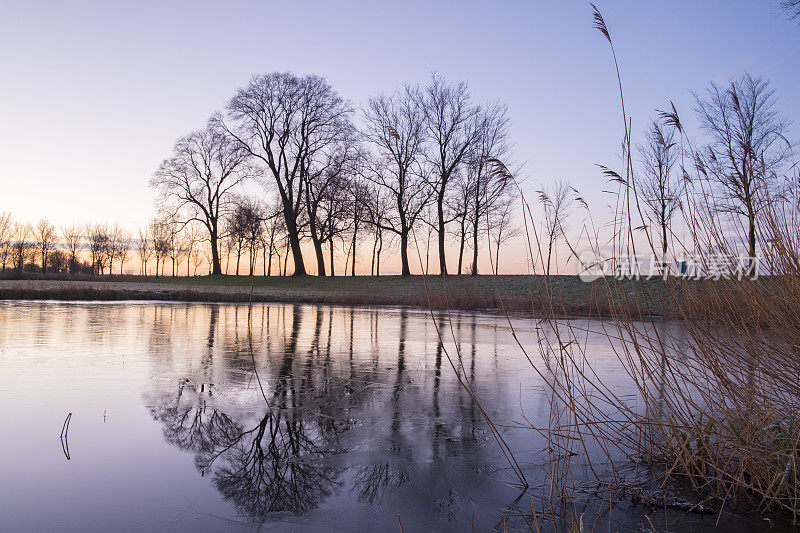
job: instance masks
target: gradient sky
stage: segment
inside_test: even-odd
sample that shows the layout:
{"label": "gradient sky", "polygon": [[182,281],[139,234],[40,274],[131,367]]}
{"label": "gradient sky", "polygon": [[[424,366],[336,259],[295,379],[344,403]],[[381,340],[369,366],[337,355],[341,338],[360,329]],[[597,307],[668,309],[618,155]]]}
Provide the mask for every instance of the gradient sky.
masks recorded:
{"label": "gradient sky", "polygon": [[[451,80],[468,80],[476,100],[499,99],[509,106],[516,160],[523,164],[529,192],[554,179],[567,179],[582,191],[598,214],[609,200],[595,163],[617,166],[622,129],[613,64],[604,38],[592,28],[591,8],[584,2],[274,2],[5,2],[0,22],[0,209],[32,222],[44,216],[59,225],[77,221],[117,221],[132,231],[152,217],[154,194],[146,183],[177,137],[197,128],[255,73],[287,71],[322,74],[357,106],[379,91],[390,91],[406,82],[425,82],[435,69]],[[779,15],[776,1],[701,0],[669,2],[597,1],[614,39],[635,134],[643,130],[656,109],[673,100],[690,126],[691,90],[701,91],[710,81],[723,82],[746,71],[769,78],[780,99],[779,110],[790,119],[800,118],[800,25]],[[797,141],[800,129],[794,124],[790,135]]]}

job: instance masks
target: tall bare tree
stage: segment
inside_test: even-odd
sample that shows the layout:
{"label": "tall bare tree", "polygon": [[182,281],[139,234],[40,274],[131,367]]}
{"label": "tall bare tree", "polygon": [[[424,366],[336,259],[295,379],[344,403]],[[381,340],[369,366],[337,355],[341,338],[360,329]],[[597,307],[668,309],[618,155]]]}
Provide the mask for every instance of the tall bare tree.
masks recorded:
{"label": "tall bare tree", "polygon": [[509,129],[509,120],[507,116],[507,108],[502,103],[493,103],[484,107],[478,114],[478,137],[467,161],[466,175],[468,179],[468,191],[472,194],[467,206],[472,240],[471,246],[473,255],[472,259],[471,272],[473,276],[478,274],[479,242],[481,236],[486,234],[485,225],[493,219],[496,211],[505,211],[505,205],[516,198],[517,190],[510,181],[514,178],[504,162],[510,154]]}
{"label": "tall bare tree", "polygon": [[776,173],[789,154],[789,145],[785,136],[789,125],[775,110],[777,99],[767,80],[745,74],[722,87],[712,82],[704,97],[695,94],[697,115],[701,125],[709,137],[709,143],[698,158],[701,175],[708,177],[717,187],[718,207],[745,219],[748,232],[743,240],[747,245],[750,257],[755,259],[757,251],[757,221],[760,205],[776,177]]}
{"label": "tall bare tree", "polygon": [[68,253],[70,274],[75,275],[77,268],[78,253],[82,244],[83,230],[81,226],[73,223],[72,225],[62,227],[61,234],[63,241]]}
{"label": "tall bare tree", "polygon": [[[339,223],[344,215],[347,190],[360,154],[354,130],[346,123],[342,123],[337,138],[317,154],[316,160],[310,160],[307,169],[302,173],[305,184],[305,218],[317,261],[317,271],[319,276],[324,276],[326,272],[322,245],[327,242],[332,245],[334,237],[340,234],[342,229]],[[331,260],[331,275],[333,275],[333,264]]]}
{"label": "tall bare tree", "polygon": [[661,242],[662,263],[666,265],[668,246],[668,237],[673,216],[680,206],[680,197],[679,184],[672,171],[677,159],[676,146],[674,138],[674,130],[661,128],[658,122],[653,121],[646,135],[645,141],[638,146],[641,160],[641,171],[635,177],[640,190],[640,195],[658,228]]}
{"label": "tall bare tree", "polygon": [[378,230],[383,230],[396,234],[400,241],[401,274],[406,276],[410,275],[408,252],[410,234],[429,201],[429,195],[422,171],[423,152],[425,137],[425,118],[420,90],[408,86],[390,96],[380,95],[370,99],[368,107],[364,112],[365,123],[364,134],[373,151],[373,156],[365,168],[364,176],[380,188],[375,194],[387,193],[372,207],[380,208],[380,217],[375,209],[371,209],[371,220]]}
{"label": "tall bare tree", "polygon": [[313,163],[321,152],[340,135],[343,122],[348,122],[351,108],[324,79],[318,76],[299,77],[289,73],[272,73],[253,77],[248,86],[239,90],[227,104],[228,122],[218,119],[228,133],[252,155],[263,163],[276,186],[282,202],[287,234],[293,257],[296,276],[306,275],[300,242],[300,218],[304,205],[304,174],[313,168]]}
{"label": "tall bare tree", "polygon": [[232,190],[256,173],[254,167],[248,163],[249,153],[241,143],[229,137],[219,126],[218,121],[212,120],[205,128],[178,139],[174,147],[172,156],[164,160],[150,181],[151,186],[158,189],[164,196],[164,200],[176,211],[185,210],[188,216],[183,222],[197,221],[203,225],[208,232],[211,251],[213,274],[222,274],[219,254],[220,218],[228,206]]}
{"label": "tall bare tree", "polygon": [[434,198],[436,210],[436,229],[438,236],[438,244],[440,275],[447,275],[445,248],[446,230],[446,197],[450,190],[451,180],[479,137],[478,119],[480,108],[472,105],[468,85],[464,82],[453,84],[447,83],[439,74],[434,74],[430,83],[423,89],[421,102],[425,118],[425,124],[430,143],[427,152],[427,159],[431,169],[427,176]]}
{"label": "tall bare tree", "polygon": [[54,226],[47,220],[41,219],[36,225],[34,229],[35,233],[36,245],[40,256],[42,272],[44,274],[47,269],[47,258],[49,254],[54,248],[56,239],[56,231]]}

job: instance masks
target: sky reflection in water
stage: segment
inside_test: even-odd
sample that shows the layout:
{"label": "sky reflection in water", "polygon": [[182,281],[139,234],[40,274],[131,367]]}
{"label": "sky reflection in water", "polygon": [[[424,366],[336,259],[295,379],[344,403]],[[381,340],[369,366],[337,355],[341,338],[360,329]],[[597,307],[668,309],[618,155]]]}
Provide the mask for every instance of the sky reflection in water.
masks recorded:
{"label": "sky reflection in water", "polygon": [[[477,531],[497,527],[506,515],[510,525],[523,525],[513,505],[529,505],[474,403],[456,380],[446,354],[463,368],[475,391],[535,486],[545,460],[545,443],[535,431],[511,427],[523,418],[546,421],[551,408],[546,391],[516,345],[504,316],[458,313],[437,315],[446,341],[441,343],[429,312],[409,309],[368,309],[284,304],[248,306],[147,303],[82,303],[0,302],[0,472],[0,511],[5,530],[187,531],[254,530],[264,523],[279,530],[396,530],[398,513],[406,531],[463,530],[475,519]],[[599,376],[624,388],[625,382],[605,338],[592,333],[586,338]],[[523,343],[535,343],[535,321],[514,318],[515,331]],[[68,436],[70,459],[64,455],[58,435],[68,412],[73,413]]]}

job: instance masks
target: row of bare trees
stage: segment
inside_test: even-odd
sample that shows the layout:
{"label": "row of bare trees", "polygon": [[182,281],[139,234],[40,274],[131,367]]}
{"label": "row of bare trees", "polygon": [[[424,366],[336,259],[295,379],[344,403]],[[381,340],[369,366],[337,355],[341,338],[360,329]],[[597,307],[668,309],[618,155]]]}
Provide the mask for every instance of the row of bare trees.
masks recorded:
{"label": "row of bare trees", "polygon": [[510,157],[509,124],[506,108],[501,103],[475,104],[465,83],[449,83],[436,74],[426,86],[406,86],[392,94],[374,96],[359,113],[320,76],[298,76],[288,73],[273,73],[256,76],[230,99],[224,112],[214,114],[204,129],[177,140],[171,156],[163,161],[150,183],[160,194],[162,210],[183,224],[197,223],[209,247],[211,273],[222,273],[221,247],[226,239],[234,239],[238,258],[245,242],[253,273],[256,247],[267,256],[278,255],[277,241],[285,240],[296,275],[307,274],[301,243],[310,242],[319,275],[333,274],[335,242],[340,244],[351,272],[355,272],[358,244],[368,239],[373,245],[373,271],[385,244],[394,246],[400,257],[402,275],[410,275],[409,247],[422,236],[436,234],[440,274],[447,274],[446,241],[452,237],[458,244],[458,271],[462,273],[467,246],[472,250],[470,272],[476,275],[481,241],[493,239],[498,245],[512,234],[510,209],[517,192],[504,161]]}
{"label": "row of bare trees", "polygon": [[[777,112],[777,98],[768,81],[746,73],[724,85],[711,84],[703,94],[695,94],[695,113],[704,136],[698,142],[689,137],[674,106],[667,111],[660,111],[658,120],[652,122],[643,141],[638,147],[641,163],[639,172],[634,175],[645,218],[650,221],[653,249],[660,249],[663,263],[667,261],[670,240],[680,242],[672,227],[674,216],[688,207],[680,202],[692,180],[686,169],[694,166],[696,185],[703,197],[700,202],[714,218],[725,217],[730,221],[731,232],[741,243],[753,263],[765,244],[759,241],[759,219],[762,208],[775,202],[796,199],[798,183],[792,177],[793,144],[787,139],[789,122]],[[689,161],[682,160],[687,153],[692,155]],[[687,217],[698,217],[687,212]]]}
{"label": "row of bare trees", "polygon": [[[14,220],[10,213],[3,211],[0,215],[0,268],[4,274],[8,269],[20,273],[24,271],[37,271],[45,274],[49,271],[56,273],[68,272],[72,274],[83,272],[96,275],[105,273],[106,267],[111,274],[115,263],[119,265],[119,272],[122,272],[133,242],[130,234],[117,225],[93,224],[82,226],[75,224],[57,229],[52,223],[43,219],[34,224]],[[88,253],[89,263],[83,261],[84,252]]]}
{"label": "row of bare trees", "polygon": [[[206,264],[212,273],[254,273],[260,261],[263,275],[286,274],[291,257],[295,275],[306,272],[301,243],[310,242],[319,275],[334,274],[335,254],[343,254],[346,273],[355,274],[359,244],[371,244],[371,274],[380,274],[381,256],[388,249],[399,253],[402,275],[411,274],[410,247],[425,250],[424,272],[428,272],[432,236],[441,274],[447,273],[446,239],[457,245],[458,271],[476,274],[481,243],[487,243],[493,269],[498,268],[500,244],[516,234],[512,205],[518,190],[504,161],[510,157],[507,112],[502,104],[474,105],[465,84],[449,84],[436,74],[426,87],[408,85],[391,94],[371,98],[355,127],[355,111],[320,77],[276,73],[255,77],[230,100],[226,114],[214,114],[206,128],[178,140],[170,158],[164,160],[150,183],[162,193],[164,211],[134,238],[116,225],[98,224],[57,228],[44,219],[33,225],[13,220],[9,213],[0,214],[0,262],[3,270],[102,274],[122,269],[135,248],[142,275],[154,259],[155,274],[190,275]],[[704,94],[695,94],[697,118],[706,136],[700,141],[690,140],[673,106],[651,123],[638,147],[637,171],[633,173],[640,206],[649,224],[648,237],[666,262],[675,234],[672,221],[683,208],[680,199],[689,179],[684,169],[691,163],[706,182],[702,190],[710,210],[731,216],[741,226],[741,239],[751,258],[759,252],[758,219],[761,205],[776,198],[797,198],[797,183],[781,177],[794,148],[786,138],[789,123],[776,112],[777,99],[768,81],[746,74],[721,87],[713,83]],[[543,237],[542,272],[549,274],[558,242],[565,237],[574,201],[583,201],[567,181],[557,181],[539,189]],[[691,152],[692,161],[680,160]]]}

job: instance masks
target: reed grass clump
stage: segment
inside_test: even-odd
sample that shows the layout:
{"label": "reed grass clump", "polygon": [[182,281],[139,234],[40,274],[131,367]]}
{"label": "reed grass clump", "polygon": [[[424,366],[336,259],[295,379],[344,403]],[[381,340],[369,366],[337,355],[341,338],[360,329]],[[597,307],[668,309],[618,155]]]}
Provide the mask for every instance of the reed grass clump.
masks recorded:
{"label": "reed grass clump", "polygon": [[[671,234],[673,257],[666,258],[666,246],[651,239],[646,230],[652,221],[644,214],[631,155],[631,121],[625,113],[623,86],[612,37],[601,14],[595,9],[595,26],[610,44],[617,74],[624,121],[622,171],[602,170],[619,188],[610,241],[566,243],[577,258],[579,247],[612,251],[608,260],[615,265],[636,254],[662,258],[664,283],[655,308],[651,287],[644,279],[621,283],[604,276],[593,283],[597,301],[606,303],[603,322],[564,321],[559,313],[561,302],[547,284],[542,292],[549,296],[536,348],[519,346],[537,376],[548,384],[551,417],[543,424],[526,420],[528,425],[548,438],[550,490],[538,515],[568,517],[577,493],[575,464],[583,464],[599,483],[592,496],[609,504],[621,496],[659,508],[672,507],[694,512],[745,510],[762,514],[786,512],[795,524],[800,516],[800,280],[800,195],[797,176],[787,176],[782,188],[766,183],[776,177],[762,168],[751,169],[753,217],[745,217],[722,207],[700,150],[688,138],[675,108],[661,116],[664,126],[674,128],[681,186],[680,211],[685,231],[681,239]],[[604,334],[633,393],[623,395],[619,386],[603,382],[585,340],[590,333]],[[524,198],[523,207],[531,263],[543,265],[546,251]],[[678,265],[686,255],[692,255],[697,276],[683,276]],[[749,254],[739,265],[719,265],[720,257],[741,258],[742,247]],[[584,236],[599,235],[587,208]]]}

